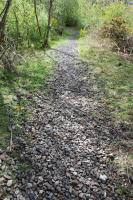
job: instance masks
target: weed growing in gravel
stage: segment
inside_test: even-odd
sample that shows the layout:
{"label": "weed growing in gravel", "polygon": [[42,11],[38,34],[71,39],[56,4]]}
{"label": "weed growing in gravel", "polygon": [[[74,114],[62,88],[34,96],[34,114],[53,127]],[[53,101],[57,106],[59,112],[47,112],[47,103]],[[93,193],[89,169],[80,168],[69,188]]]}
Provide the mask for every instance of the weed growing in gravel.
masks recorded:
{"label": "weed growing in gravel", "polygon": [[18,166],[18,170],[21,172],[26,172],[30,170],[31,168],[31,166],[25,163],[23,163]]}
{"label": "weed growing in gravel", "polygon": [[131,190],[129,190],[129,189],[125,187],[120,185],[118,189],[117,190],[118,193],[122,195],[126,195],[127,197],[127,195],[131,197],[132,198],[133,197],[132,194]]}

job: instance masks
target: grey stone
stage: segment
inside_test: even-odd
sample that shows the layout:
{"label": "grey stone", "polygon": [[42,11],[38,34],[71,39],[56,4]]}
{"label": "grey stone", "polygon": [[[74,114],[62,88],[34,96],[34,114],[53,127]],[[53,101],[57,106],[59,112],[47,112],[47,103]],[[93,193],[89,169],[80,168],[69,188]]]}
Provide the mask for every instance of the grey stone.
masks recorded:
{"label": "grey stone", "polygon": [[27,188],[32,188],[33,186],[33,184],[31,183],[27,183]]}
{"label": "grey stone", "polygon": [[79,196],[82,200],[84,197],[84,193],[80,193]]}

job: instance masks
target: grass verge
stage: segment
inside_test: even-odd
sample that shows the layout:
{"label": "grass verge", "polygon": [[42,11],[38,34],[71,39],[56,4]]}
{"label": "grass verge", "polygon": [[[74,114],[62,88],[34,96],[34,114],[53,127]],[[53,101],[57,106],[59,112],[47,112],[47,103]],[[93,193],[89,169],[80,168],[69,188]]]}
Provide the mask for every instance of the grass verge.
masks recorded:
{"label": "grass verge", "polygon": [[119,55],[111,50],[109,42],[107,40],[105,41],[101,40],[97,35],[91,35],[86,38],[82,39],[80,39],[80,52],[81,56],[92,64],[93,68],[96,72],[102,81],[103,82],[103,86],[102,88],[105,92],[106,96],[105,100],[112,110],[118,119],[127,123],[133,125],[133,77],[133,63],[120,55]]}
{"label": "grass verge", "polygon": [[17,66],[17,73],[10,73],[0,68],[0,148],[5,148],[9,145],[9,141],[11,129],[14,129],[14,126],[18,128],[19,130],[20,123],[27,113],[26,108],[26,106],[31,97],[33,93],[40,89],[41,89],[42,85],[44,88],[45,81],[52,72],[52,67],[53,63],[51,59],[47,57],[45,57],[43,52],[41,51],[34,51],[30,50],[24,54],[23,58],[24,58],[21,65]]}
{"label": "grass verge", "polygon": [[[79,40],[79,51],[82,58],[89,63],[90,63],[90,67],[94,70],[98,80],[98,85],[103,91],[103,97],[102,101],[106,102],[106,103],[110,109],[111,113],[118,121],[123,122],[132,129],[133,125],[133,69],[133,65],[132,61],[128,60],[126,55],[122,55],[112,51],[111,45],[109,41],[99,38],[97,33],[90,33],[89,35]],[[118,189],[118,193],[124,194],[126,196],[130,198],[133,197],[133,192],[130,187],[132,181],[133,171],[133,142],[130,138],[132,137],[132,131],[125,132],[125,136],[120,138],[120,141],[113,145],[112,149],[118,156],[114,163],[118,168],[118,174],[124,177],[124,174],[127,178],[127,185],[121,185]]]}

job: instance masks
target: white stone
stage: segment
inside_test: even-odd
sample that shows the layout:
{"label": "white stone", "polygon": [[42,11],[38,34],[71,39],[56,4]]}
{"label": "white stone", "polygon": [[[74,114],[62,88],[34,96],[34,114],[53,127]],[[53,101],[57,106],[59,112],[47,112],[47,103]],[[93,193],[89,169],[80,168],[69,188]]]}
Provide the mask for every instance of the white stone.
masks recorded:
{"label": "white stone", "polygon": [[39,178],[39,181],[43,182],[43,177],[41,176],[39,176],[38,180]]}
{"label": "white stone", "polygon": [[59,183],[61,182],[57,181],[55,182],[55,186],[59,185]]}
{"label": "white stone", "polygon": [[100,180],[106,182],[108,178],[107,176],[103,174],[104,175],[101,174],[99,178]]}
{"label": "white stone", "polygon": [[84,193],[80,193],[79,196],[80,198],[84,198]]}
{"label": "white stone", "polygon": [[78,173],[74,171],[73,173],[76,177],[78,174]]}
{"label": "white stone", "polygon": [[39,192],[40,194],[44,194],[42,193],[45,191],[41,190]]}
{"label": "white stone", "polygon": [[7,182],[7,186],[10,187],[12,186],[13,182],[12,180],[8,180]]}

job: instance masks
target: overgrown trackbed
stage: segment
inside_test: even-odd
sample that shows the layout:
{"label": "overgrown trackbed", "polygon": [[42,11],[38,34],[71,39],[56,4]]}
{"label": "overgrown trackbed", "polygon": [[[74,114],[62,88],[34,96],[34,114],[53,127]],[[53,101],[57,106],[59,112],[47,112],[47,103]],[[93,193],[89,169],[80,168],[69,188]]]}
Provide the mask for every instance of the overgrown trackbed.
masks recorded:
{"label": "overgrown trackbed", "polygon": [[[120,132],[119,127],[117,127],[111,119],[110,114],[100,101],[102,94],[97,87],[97,81],[93,73],[86,64],[77,59],[68,55],[69,54],[78,56],[76,40],[71,39],[68,44],[61,45],[58,49],[60,51],[55,51],[51,50],[50,53],[58,62],[53,76],[47,83],[48,92],[47,95],[43,92],[38,92],[33,98],[34,103],[29,108],[32,112],[33,118],[24,124],[25,134],[30,136],[31,140],[30,144],[26,144],[21,154],[21,159],[25,162],[30,164],[31,168],[26,172],[22,172],[18,173],[18,188],[20,192],[14,195],[13,199],[40,200],[44,200],[48,199],[53,200],[77,200],[81,199],[96,200],[104,199],[109,200],[116,200],[125,199],[124,197],[120,197],[116,192],[116,187],[119,182],[117,178],[117,174],[112,164],[113,155],[110,148],[110,145]],[[59,52],[61,51],[68,53],[66,54]]]}

